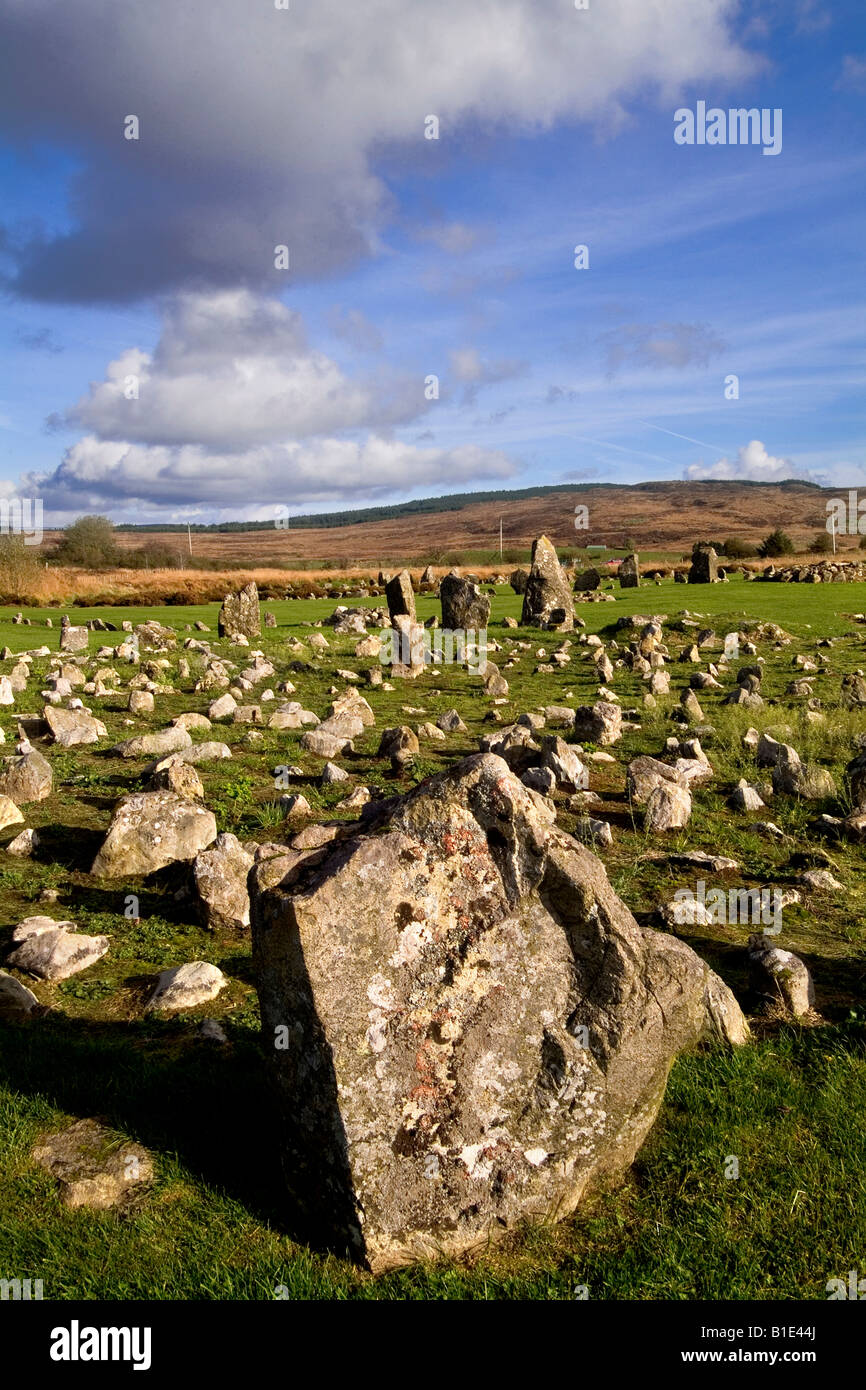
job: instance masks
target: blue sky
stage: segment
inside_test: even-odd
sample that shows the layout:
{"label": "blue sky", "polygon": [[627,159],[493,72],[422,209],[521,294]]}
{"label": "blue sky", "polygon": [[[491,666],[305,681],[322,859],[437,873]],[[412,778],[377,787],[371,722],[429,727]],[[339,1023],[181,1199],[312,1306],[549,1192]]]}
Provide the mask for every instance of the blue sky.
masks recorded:
{"label": "blue sky", "polygon": [[[251,11],[237,0],[150,1],[122,24],[109,0],[82,0],[65,15],[43,0],[0,0],[7,37],[0,75],[0,258],[5,306],[0,327],[0,489],[43,498],[49,523],[98,509],[120,520],[242,519],[337,508],[449,491],[585,480],[623,482],[685,477],[808,478],[838,486],[866,485],[863,390],[866,31],[858,5],[794,0],[738,6],[719,0],[593,0],[584,14],[563,0],[442,3],[432,11],[404,0],[370,0],[362,15],[342,0],[293,0],[290,12]],[[768,157],[759,145],[675,145],[674,111],[706,106],[782,109],[782,152]],[[140,115],[139,141],[122,138],[126,114]],[[289,245],[290,269],[274,270],[274,245]],[[424,139],[425,117],[439,117],[439,140]],[[589,247],[589,268],[574,268],[575,245]],[[725,399],[729,376],[738,377],[738,399]],[[434,375],[439,399],[424,397]]]}

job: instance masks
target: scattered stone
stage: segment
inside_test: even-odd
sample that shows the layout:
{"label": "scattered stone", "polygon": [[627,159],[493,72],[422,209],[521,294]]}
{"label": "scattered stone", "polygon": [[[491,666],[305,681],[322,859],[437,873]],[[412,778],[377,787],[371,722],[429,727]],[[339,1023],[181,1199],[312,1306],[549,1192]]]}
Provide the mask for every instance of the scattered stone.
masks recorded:
{"label": "scattered stone", "polygon": [[735,790],[729,799],[728,804],[734,809],[751,812],[765,809],[765,803],[755,788],[750,785],[745,779],[740,779]]}
{"label": "scattered stone", "polygon": [[808,969],[804,962],[793,953],[771,945],[764,934],[755,934],[749,937],[747,956],[750,968],[752,986],[756,993],[768,1002],[782,1007],[787,1013],[796,1018],[806,1016],[814,1007],[814,986]]}
{"label": "scattered stone", "polygon": [[6,853],[23,858],[27,858],[31,856],[39,844],[38,832],[31,827],[20,832],[6,847]]}
{"label": "scattered stone", "polygon": [[38,1000],[34,993],[14,977],[0,970],[0,1020],[10,1021],[29,1016],[38,1005]]}
{"label": "scattered stone", "polygon": [[647,833],[658,833],[682,828],[687,824],[691,814],[692,802],[690,792],[684,787],[672,782],[660,782],[650,794],[646,804],[644,828]]}
{"label": "scattered stone", "polygon": [[12,940],[18,947],[8,956],[7,964],[46,980],[63,980],[83,970],[107,953],[109,946],[108,936],[91,936],[77,933],[72,922],[59,922],[43,916],[26,918],[14,929]]}
{"label": "scattered stone", "polygon": [[157,755],[162,756],[191,747],[192,740],[187,730],[179,725],[173,725],[157,732],[135,736],[117,745],[111,750],[114,755],[126,759],[148,755]]}
{"label": "scattered stone", "polygon": [[61,1131],[48,1135],[32,1151],[32,1160],[58,1180],[62,1204],[69,1209],[85,1208],[104,1210],[127,1206],[146,1191],[154,1176],[153,1162],[147,1150],[93,1119],[88,1118],[77,1121]]}
{"label": "scattered stone", "polygon": [[197,1007],[214,999],[229,982],[217,966],[201,961],[195,961],[161,972],[156,989],[145,1009],[146,1013],[157,1011],[170,1014]]}
{"label": "scattered stone", "polygon": [[[12,825],[24,823],[24,817],[20,810],[8,796],[0,795],[0,830],[6,829]],[[21,851],[11,851],[16,853]],[[21,832],[25,834],[29,832]]]}
{"label": "scattered stone", "polygon": [[582,742],[592,742],[605,746],[611,745],[620,739],[622,732],[622,711],[618,705],[607,701],[598,701],[592,706],[578,706],[574,712],[574,730],[576,738]]}
{"label": "scattered stone", "polygon": [[60,747],[70,747],[78,745],[95,743],[107,734],[106,725],[83,709],[67,709],[47,705],[43,712],[43,717],[53,741]]}
{"label": "scattered stone", "polygon": [[85,627],[74,627],[70,625],[61,627],[59,645],[60,651],[78,651],[87,650],[89,643],[89,630]]}
{"label": "scattered stone", "polygon": [[198,900],[199,914],[203,924],[208,930],[225,929],[242,930],[249,927],[250,921],[247,877],[253,864],[253,856],[245,850],[235,835],[221,832],[212,847],[197,854],[193,864],[193,877]]}
{"label": "scattered stone", "polygon": [[8,797],[18,806],[45,799],[51,795],[53,782],[50,764],[37,750],[29,749],[18,756],[5,758],[0,769],[0,793]]}
{"label": "scattered stone", "polygon": [[217,838],[216,820],[213,813],[192,801],[168,791],[139,792],[122,798],[115,809],[105,840],[94,861],[91,872],[95,877],[144,876],[175,862],[191,860]]}

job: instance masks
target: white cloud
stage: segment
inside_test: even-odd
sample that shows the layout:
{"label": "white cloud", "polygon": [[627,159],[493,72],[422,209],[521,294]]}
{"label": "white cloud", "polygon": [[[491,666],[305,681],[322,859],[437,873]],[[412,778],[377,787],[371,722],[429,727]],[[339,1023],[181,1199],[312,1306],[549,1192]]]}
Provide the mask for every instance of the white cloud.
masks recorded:
{"label": "white cloud", "polygon": [[[609,132],[632,96],[653,91],[667,103],[688,83],[741,80],[759,66],[733,39],[736,0],[611,0],[580,13],[566,0],[544,5],[531,0],[440,0],[435,6],[398,0],[296,0],[289,10],[228,0],[152,0],[126,7],[120,23],[116,0],[81,0],[59,7],[54,0],[0,0],[4,31],[4,81],[0,90],[0,130],[14,146],[61,134],[74,150],[80,170],[71,187],[73,227],[59,237],[35,237],[18,248],[17,289],[36,298],[78,301],[136,299],[170,287],[284,284],[272,261],[275,244],[290,246],[292,275],[317,276],[351,262],[375,247],[393,198],[384,180],[391,152],[427,168],[457,132],[471,125],[533,133],[561,120],[588,119]],[[441,121],[440,142],[424,140],[425,118],[434,113]],[[140,140],[123,139],[123,120],[131,112],[140,120]]]}
{"label": "white cloud", "polygon": [[278,301],[243,290],[226,290],[212,293],[182,295],[165,308],[163,333],[152,355],[132,347],[109,365],[105,379],[67,413],[63,424],[82,427],[101,439],[169,446],[197,445],[221,452],[241,451],[291,436],[297,438],[361,427],[382,429],[414,419],[426,410],[422,378],[383,373],[357,380],[348,379],[334,361],[307,345],[301,318]]}
{"label": "white cloud", "polygon": [[688,480],[718,479],[723,480],[746,480],[773,483],[795,478],[810,478],[809,470],[802,468],[788,459],[770,456],[761,440],[753,440],[738,450],[735,459],[724,457],[717,462],[709,465],[701,463],[688,466],[683,475]]}
{"label": "white cloud", "polygon": [[138,506],[155,510],[189,506],[210,512],[219,507],[225,515],[249,515],[249,509],[281,504],[293,510],[313,504],[362,501],[376,495],[399,493],[421,486],[460,485],[474,480],[512,477],[516,466],[501,452],[468,445],[451,449],[423,448],[374,436],[362,442],[325,438],[303,443],[295,441],[253,448],[241,453],[215,453],[194,445],[175,448],[99,440],[88,435],[70,448],[54,473],[22,477],[20,494],[42,497],[47,512],[77,513],[90,508],[106,508],[118,515]]}

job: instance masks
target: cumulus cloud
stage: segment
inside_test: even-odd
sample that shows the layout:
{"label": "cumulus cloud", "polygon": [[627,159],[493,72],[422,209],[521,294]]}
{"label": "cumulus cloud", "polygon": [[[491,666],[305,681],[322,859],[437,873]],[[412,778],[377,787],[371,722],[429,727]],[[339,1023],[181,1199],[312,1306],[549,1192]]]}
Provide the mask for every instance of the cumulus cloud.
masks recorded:
{"label": "cumulus cloud", "polygon": [[101,439],[173,446],[198,445],[226,454],[292,436],[300,438],[358,427],[381,429],[414,419],[426,410],[422,379],[383,372],[357,380],[349,379],[331,358],[309,347],[301,318],[278,301],[243,290],[226,290],[209,293],[180,295],[165,306],[162,334],[152,355],[132,347],[109,365],[104,382],[92,385],[89,394],[61,417],[50,416],[50,428],[80,426]]}
{"label": "cumulus cloud", "polygon": [[686,467],[683,477],[688,480],[746,480],[771,483],[792,479],[810,479],[809,469],[800,468],[789,459],[771,456],[761,441],[753,440],[739,449],[734,460],[725,457],[710,465],[699,463]]}
{"label": "cumulus cloud", "polygon": [[[534,0],[442,0],[434,6],[395,0],[366,0],[364,6],[321,0],[278,11],[273,4],[242,5],[236,0],[157,0],[119,7],[115,0],[81,0],[59,7],[54,0],[0,0],[4,37],[0,86],[0,134],[16,149],[60,138],[79,166],[67,190],[71,226],[58,234],[0,234],[15,263],[8,282],[21,294],[48,301],[128,301],[176,288],[285,286],[286,273],[274,266],[274,246],[288,244],[292,276],[317,277],[352,263],[377,245],[394,196],[386,184],[389,152],[427,164],[437,149],[423,138],[425,118],[437,114],[444,137],[469,123],[530,133],[561,119],[592,119],[612,128],[632,94],[654,89],[667,102],[687,83],[740,81],[758,66],[730,33],[739,6],[729,0],[617,0],[581,13],[568,4],[540,5]],[[123,138],[128,114],[139,119],[139,139]]]}
{"label": "cumulus cloud", "polygon": [[624,365],[662,369],[707,365],[710,360],[724,350],[726,345],[705,324],[659,323],[655,324],[627,324],[602,335],[600,339],[606,350],[608,373],[613,374]]}
{"label": "cumulus cloud", "polygon": [[372,435],[362,442],[332,438],[271,444],[236,453],[218,453],[196,446],[166,447],[100,440],[88,435],[68,449],[62,462],[51,474],[31,474],[21,479],[19,494],[43,497],[46,511],[77,514],[84,510],[104,508],[116,513],[138,507],[153,512],[164,509],[193,508],[206,513],[220,508],[223,515],[248,515],[249,509],[280,505],[294,508],[326,502],[352,501],[404,491],[408,486],[461,485],[476,479],[509,478],[516,469],[504,453],[468,445],[452,449],[422,448]]}
{"label": "cumulus cloud", "polygon": [[[22,478],[19,493],[42,497],[47,510],[66,514],[94,508],[120,512],[185,508],[246,516],[252,508],[357,500],[434,484],[461,485],[479,479],[511,477],[516,467],[504,453],[477,447],[421,448],[390,437],[393,426],[420,418],[428,408],[421,379],[383,371],[354,381],[324,354],[310,347],[301,317],[276,300],[239,289],[180,295],[165,305],[162,333],[152,354],[132,346],[108,366],[106,377],[67,413],[50,421],[55,429],[79,426],[88,432],[68,449],[54,472]],[[490,370],[480,363],[469,377],[485,379]],[[364,438],[344,438],[349,432],[364,431]]]}

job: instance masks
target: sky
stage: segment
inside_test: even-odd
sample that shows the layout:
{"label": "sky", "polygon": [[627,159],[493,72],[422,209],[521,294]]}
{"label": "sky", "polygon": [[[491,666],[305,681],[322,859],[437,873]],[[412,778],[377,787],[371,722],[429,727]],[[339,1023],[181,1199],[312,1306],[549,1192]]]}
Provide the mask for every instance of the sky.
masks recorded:
{"label": "sky", "polygon": [[[863,386],[866,32],[861,0],[576,0],[183,0],[75,0],[0,0],[0,497],[42,498],[47,526],[99,511],[121,522],[261,520],[456,492],[570,483],[724,478],[866,486]],[[741,108],[767,113],[756,143],[737,143],[726,113]]]}

